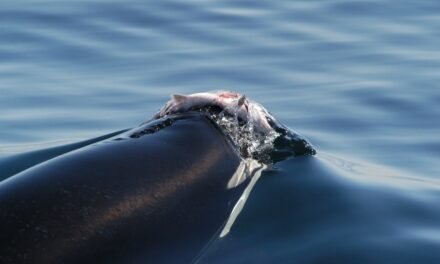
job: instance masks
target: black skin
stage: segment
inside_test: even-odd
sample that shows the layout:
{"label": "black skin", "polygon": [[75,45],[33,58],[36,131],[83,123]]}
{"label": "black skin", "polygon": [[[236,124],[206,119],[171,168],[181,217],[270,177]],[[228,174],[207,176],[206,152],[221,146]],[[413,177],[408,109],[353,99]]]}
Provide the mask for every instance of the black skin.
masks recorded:
{"label": "black skin", "polygon": [[0,263],[174,263],[191,263],[219,232],[248,182],[227,190],[227,183],[241,162],[239,155],[228,139],[214,123],[201,113],[189,113],[155,120],[113,138],[78,149],[42,163],[7,179],[0,183]]}

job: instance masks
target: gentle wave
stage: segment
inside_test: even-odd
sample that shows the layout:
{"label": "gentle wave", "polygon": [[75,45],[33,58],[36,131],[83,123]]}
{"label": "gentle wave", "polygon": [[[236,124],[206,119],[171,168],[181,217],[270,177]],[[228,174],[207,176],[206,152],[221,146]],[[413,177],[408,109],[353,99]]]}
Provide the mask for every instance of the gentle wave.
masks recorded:
{"label": "gentle wave", "polygon": [[[231,234],[214,251],[211,264],[218,261],[286,263],[294,259],[299,263],[327,260],[353,263],[389,261],[438,262],[438,196],[436,188],[439,176],[440,136],[440,74],[440,25],[438,1],[307,1],[191,1],[183,3],[171,0],[157,2],[132,0],[123,2],[94,0],[62,3],[51,0],[0,3],[0,155],[4,161],[13,153],[51,146],[59,140],[87,139],[138,124],[150,118],[168,99],[171,93],[191,93],[218,89],[233,90],[249,96],[266,107],[276,118],[308,139],[319,152],[336,158],[311,157],[284,161],[263,174]],[[356,158],[364,177],[346,169]],[[384,177],[390,170],[407,178]],[[416,189],[420,182],[433,188],[428,191]],[[414,258],[403,259],[395,252],[406,252]],[[392,258],[381,258],[377,252],[388,252]],[[334,257],[332,250],[348,253]],[[373,196],[378,192],[387,204]],[[408,189],[397,189],[403,181]],[[369,185],[373,180],[385,180]]]}

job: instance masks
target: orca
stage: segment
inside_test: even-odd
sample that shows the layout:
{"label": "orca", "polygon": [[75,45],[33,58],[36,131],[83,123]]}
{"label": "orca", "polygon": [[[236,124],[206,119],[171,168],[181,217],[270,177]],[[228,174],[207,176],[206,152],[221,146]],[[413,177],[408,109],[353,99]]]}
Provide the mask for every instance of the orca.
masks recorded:
{"label": "orca", "polygon": [[231,141],[209,117],[199,112],[188,112],[163,117],[117,135],[71,151],[42,162],[0,182],[0,263],[192,263],[212,241],[226,234],[243,204],[243,194],[248,195],[249,189],[255,183],[257,171],[265,166],[250,168]]}

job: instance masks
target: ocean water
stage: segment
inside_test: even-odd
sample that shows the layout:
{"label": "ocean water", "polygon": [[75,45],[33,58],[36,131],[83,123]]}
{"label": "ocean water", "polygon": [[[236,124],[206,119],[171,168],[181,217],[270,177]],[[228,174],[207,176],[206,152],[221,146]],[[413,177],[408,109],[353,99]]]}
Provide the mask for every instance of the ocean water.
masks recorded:
{"label": "ocean water", "polygon": [[308,139],[316,148],[317,156],[293,158],[277,163],[263,174],[229,235],[215,243],[202,254],[199,263],[440,263],[440,2],[436,1],[240,1],[97,1],[3,1],[0,5],[0,162],[3,172],[15,170],[5,165],[15,155],[49,147],[73,144],[134,126],[150,118],[168,99],[171,93],[188,93],[224,89],[243,93],[263,105],[282,122]]}

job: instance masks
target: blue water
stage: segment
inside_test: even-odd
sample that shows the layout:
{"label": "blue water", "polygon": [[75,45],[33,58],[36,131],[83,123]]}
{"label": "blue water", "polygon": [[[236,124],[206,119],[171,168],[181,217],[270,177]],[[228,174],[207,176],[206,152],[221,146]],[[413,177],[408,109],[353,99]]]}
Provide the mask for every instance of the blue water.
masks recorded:
{"label": "blue water", "polygon": [[392,263],[438,263],[440,259],[440,66],[440,1],[185,1],[48,1],[3,1],[0,5],[0,162],[18,153],[77,142],[134,126],[151,117],[165,102],[171,93],[190,93],[210,90],[227,89],[243,93],[264,105],[275,117],[307,138],[319,151],[315,157],[295,158],[278,163],[261,178],[229,236],[209,248],[200,262],[210,263]]}

